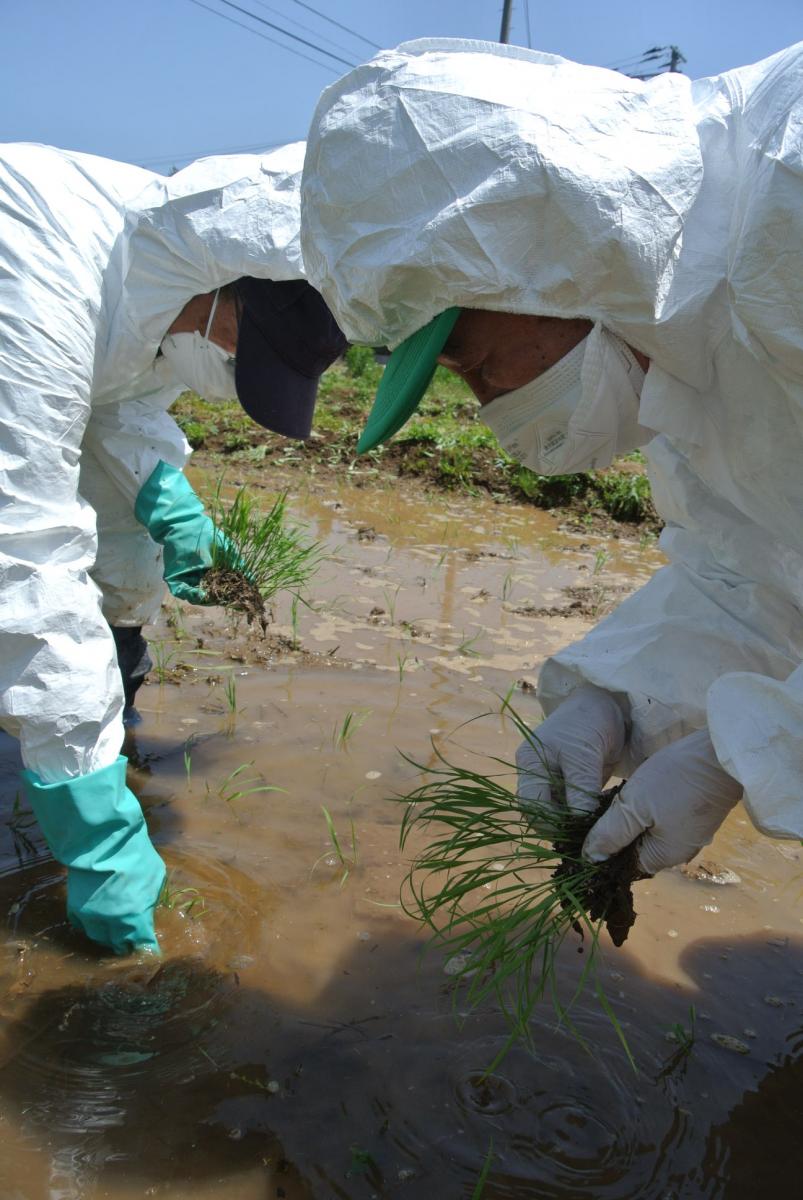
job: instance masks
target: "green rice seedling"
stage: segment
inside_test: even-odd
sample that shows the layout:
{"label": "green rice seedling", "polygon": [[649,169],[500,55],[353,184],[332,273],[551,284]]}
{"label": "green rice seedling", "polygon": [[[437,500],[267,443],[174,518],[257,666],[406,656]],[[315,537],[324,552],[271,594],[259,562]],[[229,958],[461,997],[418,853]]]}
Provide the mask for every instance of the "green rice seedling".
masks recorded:
{"label": "green rice seedling", "polygon": [[291,647],[294,651],[300,649],[298,612],[299,596],[296,592],[292,599],[291,606],[291,628],[292,632]]}
{"label": "green rice seedling", "polygon": [[177,647],[169,648],[166,642],[162,640],[150,641],[149,648],[152,654],[153,664],[153,672],[158,682],[161,686],[166,681],[178,655]]}
{"label": "green rice seedling", "polygon": [[513,590],[518,580],[518,578],[513,570],[506,573],[503,581],[501,593],[501,599],[504,602],[511,598]]}
{"label": "green rice seedling", "polygon": [[601,548],[596,551],[594,565],[592,571],[592,576],[597,576],[604,568],[610,560],[611,556],[609,552]]}
{"label": "green rice seedling", "polygon": [[373,710],[369,708],[351,710],[347,712],[340,726],[335,728],[333,736],[333,743],[336,749],[343,749],[358,730],[367,720]]}
{"label": "green rice seedling", "polygon": [[395,620],[396,606],[399,594],[401,590],[401,585],[397,585],[396,589],[383,588],[383,595],[385,599],[387,610],[391,624],[395,624]]}
{"label": "green rice seedling", "polygon": [[175,887],[173,881],[173,873],[169,872],[165,879],[157,903],[157,908],[162,908],[169,911],[180,911],[184,916],[196,919],[203,918],[206,914],[206,904],[203,895],[196,887]]}
{"label": "green rice seedling", "polygon": [[[357,866],[358,857],[356,833],[353,819],[350,820],[351,854],[350,858],[345,854],[332,817],[328,809],[321,805],[327,829],[328,835],[339,863],[343,870],[340,882],[341,888],[345,883],[351,871]],[[320,856],[312,867],[313,873],[320,862],[327,858],[328,852]]]}
{"label": "green rice seedling", "polygon": [[184,743],[183,758],[187,785],[188,789],[191,787],[192,760],[192,749],[195,743],[196,734],[192,734]]}
{"label": "green rice seedling", "polygon": [[[425,782],[401,799],[406,806],[400,836],[402,850],[426,833],[430,840],[415,854],[401,890],[402,907],[429,930],[433,942],[444,950],[455,981],[455,1004],[474,1009],[494,997],[509,1024],[509,1037],[488,1071],[494,1068],[517,1039],[531,1042],[530,1019],[542,999],[551,1001],[560,1022],[582,1041],[571,1020],[571,1009],[584,988],[591,983],[632,1064],[628,1043],[600,984],[596,969],[600,929],[606,924],[616,945],[621,944],[635,918],[629,886],[638,875],[633,847],[601,865],[583,860],[581,850],[585,834],[597,816],[569,811],[562,799],[563,782],[548,771],[542,754],[536,776],[548,780],[555,804],[523,811],[508,783],[517,769],[500,758],[491,759],[502,770],[488,774],[452,764],[432,742],[438,765],[429,768],[404,756],[426,776]],[[573,932],[580,935],[585,956],[580,980],[568,1001],[561,997],[559,948]],[[508,704],[506,710],[519,732],[540,753],[537,737]],[[611,792],[595,800],[609,804]]]}
{"label": "green rice seedling", "polygon": [[221,536],[212,545],[212,567],[203,578],[204,592],[215,602],[244,612],[250,622],[258,618],[264,630],[267,626],[266,605],[280,591],[302,592],[319,565],[322,552],[319,544],[307,541],[301,529],[288,524],[286,516],[286,493],[279,495],[266,516],[259,515],[254,501],[245,488],[239,489],[230,505],[224,504],[221,494],[222,479],[210,504],[210,514]]}
{"label": "green rice seedling", "polygon": [[494,1156],[493,1147],[493,1139],[491,1138],[484,1162],[471,1196],[471,1200],[481,1200],[490,1171]]}
{"label": "green rice seedling", "polygon": [[687,1030],[682,1022],[677,1022],[672,1025],[666,1034],[667,1040],[675,1043],[676,1048],[666,1061],[658,1076],[659,1080],[672,1073],[685,1062],[693,1050],[696,1040],[696,1009],[692,1003],[689,1007],[689,1026]]}
{"label": "green rice seedling", "polygon": [[227,706],[230,716],[234,717],[237,713],[237,689],[236,682],[233,673],[228,675],[225,685],[225,695]]}
{"label": "green rice seedling", "polygon": [[[255,766],[254,761],[241,764],[236,768],[219,783],[214,793],[228,804],[233,803],[251,794],[267,792],[285,792],[284,788],[258,783],[258,776],[249,779],[244,777],[244,773]],[[206,786],[207,795],[211,796],[213,792],[207,781]]]}
{"label": "green rice seedling", "polygon": [[468,638],[465,635],[465,631],[462,632],[462,640],[456,648],[456,652],[460,655],[466,657],[479,657],[480,652],[473,648],[475,644],[479,639],[481,633],[478,633],[472,637]]}
{"label": "green rice seedling", "polygon": [[184,613],[180,604],[176,603],[172,606],[166,619],[169,627],[173,630],[174,636],[177,641],[183,640],[187,634],[186,626],[184,622]]}
{"label": "green rice seedling", "polygon": [[402,683],[404,674],[405,668],[410,656],[407,654],[402,655],[398,653],[396,657],[397,661],[397,667],[400,685]]}
{"label": "green rice seedling", "polygon": [[689,1007],[689,1026],[688,1031],[685,1027],[682,1022],[674,1023],[669,1032],[671,1037],[678,1045],[684,1056],[688,1055],[693,1049],[696,1039],[696,1011],[695,1007],[692,1003]]}

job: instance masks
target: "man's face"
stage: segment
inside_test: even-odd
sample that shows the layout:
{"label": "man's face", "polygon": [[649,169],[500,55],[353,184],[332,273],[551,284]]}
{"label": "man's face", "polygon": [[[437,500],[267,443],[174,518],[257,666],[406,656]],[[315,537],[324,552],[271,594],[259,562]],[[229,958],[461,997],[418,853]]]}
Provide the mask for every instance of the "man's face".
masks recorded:
{"label": "man's face", "polygon": [[[235,295],[227,289],[221,293],[209,333],[209,340],[220,346],[231,356],[236,355],[238,336],[239,313]],[[198,332],[202,334],[206,331],[215,295],[214,291],[193,297],[185,305],[168,329],[167,334],[188,333]]]}
{"label": "man's face", "polygon": [[588,335],[593,323],[585,319],[568,319],[467,309],[463,309],[437,361],[463,378],[483,406],[501,395],[525,385],[551,367]]}

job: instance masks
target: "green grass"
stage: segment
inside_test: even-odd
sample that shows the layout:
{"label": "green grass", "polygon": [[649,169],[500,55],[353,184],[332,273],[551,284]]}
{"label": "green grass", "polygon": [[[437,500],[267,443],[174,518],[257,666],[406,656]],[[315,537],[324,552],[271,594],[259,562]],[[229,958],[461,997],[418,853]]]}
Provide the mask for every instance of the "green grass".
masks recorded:
{"label": "green grass", "polygon": [[[597,973],[598,941],[603,920],[590,920],[581,898],[598,867],[576,855],[576,874],[553,875],[562,858],[553,844],[564,840],[577,819],[565,807],[522,811],[508,782],[515,779],[515,765],[493,758],[493,774],[453,765],[433,743],[438,765],[430,768],[406,759],[424,773],[425,782],[400,799],[406,806],[400,833],[401,849],[417,846],[401,891],[402,908],[427,928],[432,942],[444,951],[455,982],[455,1008],[471,1011],[495,998],[509,1026],[509,1038],[487,1071],[493,1070],[517,1039],[532,1043],[531,1028],[536,1007],[544,1000],[551,1002],[559,1022],[585,1044],[570,1018],[575,1002],[589,984],[612,1024],[632,1066],[633,1060],[623,1032],[601,986]],[[577,931],[583,936],[584,966],[573,994],[566,998],[560,981],[560,948]],[[537,750],[538,738],[508,704],[502,704],[506,714]],[[563,782],[544,769],[554,795],[559,794]]]}
{"label": "green grass", "polygon": [[568,507],[592,521],[601,515],[658,527],[642,456],[637,452],[602,472],[544,477],[516,463],[502,450],[491,431],[479,419],[479,406],[462,381],[440,366],[418,411],[391,442],[357,458],[355,445],[372,403],[382,369],[374,362],[371,350],[351,346],[343,359],[322,377],[312,439],[297,444],[265,431],[250,421],[237,402],[209,404],[190,392],[179,398],[172,411],[192,445],[216,456],[248,463],[268,463],[310,471],[311,467],[368,473],[416,476],[439,488],[488,492],[545,508]]}

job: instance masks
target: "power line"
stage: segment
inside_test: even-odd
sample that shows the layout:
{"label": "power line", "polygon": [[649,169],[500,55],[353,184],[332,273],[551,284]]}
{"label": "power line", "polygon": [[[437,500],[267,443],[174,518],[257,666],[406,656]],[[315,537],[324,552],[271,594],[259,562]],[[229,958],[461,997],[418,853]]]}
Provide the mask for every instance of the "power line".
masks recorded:
{"label": "power line", "polygon": [[607,64],[603,64],[604,68],[615,70],[626,64],[637,64],[642,62],[646,56],[660,52],[661,47],[653,47],[645,51],[630,56],[626,56]]}
{"label": "power line", "polygon": [[145,167],[168,163],[173,164],[177,161],[186,159],[191,161],[208,156],[262,151],[266,152],[298,139],[291,139],[269,144],[262,142],[255,144],[225,147],[216,149],[168,154],[158,157],[139,160],[138,165]]}
{"label": "power line", "polygon": [[[655,67],[654,71],[638,72],[633,66],[626,72],[635,78],[645,82],[665,72],[674,73],[680,73],[680,64],[687,61],[677,45],[672,44],[668,46],[654,47],[645,53],[641,62],[636,64],[635,67]],[[669,55],[663,61],[659,61],[661,55]]]}
{"label": "power line", "polygon": [[676,73],[680,71],[680,64],[687,61],[678,46],[674,45],[650,47],[639,56],[609,65],[609,68],[643,81],[649,80],[657,75],[665,72]]}
{"label": "power line", "polygon": [[360,34],[353,29],[333,19],[302,0],[293,0],[293,2],[306,9],[342,30],[351,34],[371,47],[378,50],[384,49],[383,47]]}
{"label": "power line", "polygon": [[243,22],[222,13],[199,0],[189,0],[189,2],[207,11],[220,18],[225,20],[270,43],[277,46],[298,57],[329,71],[333,74],[338,74],[337,70],[329,64],[319,62],[300,51],[254,29]]}
{"label": "power line", "polygon": [[233,2],[233,0],[219,0],[219,2],[243,14],[260,23],[265,25],[302,44],[348,67],[354,67],[356,64],[317,45],[250,11]]}
{"label": "power line", "polygon": [[291,24],[309,33],[316,35],[319,39],[336,48],[342,50],[346,53],[354,53],[353,49],[342,44],[328,37],[318,30],[302,22],[290,18],[283,10],[275,8],[273,5],[266,3],[266,0],[251,0],[266,10],[282,17]]}

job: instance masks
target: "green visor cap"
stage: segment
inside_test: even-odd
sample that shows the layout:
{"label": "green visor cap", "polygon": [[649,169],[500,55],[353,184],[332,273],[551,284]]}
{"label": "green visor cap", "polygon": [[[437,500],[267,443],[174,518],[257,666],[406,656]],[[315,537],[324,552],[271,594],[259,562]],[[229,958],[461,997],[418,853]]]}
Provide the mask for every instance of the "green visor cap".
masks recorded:
{"label": "green visor cap", "polygon": [[366,425],[358,441],[357,452],[364,453],[388,439],[404,425],[418,406],[432,378],[437,364],[437,360],[456,322],[461,309],[454,307],[445,311],[409,337],[393,351],[386,366]]}

